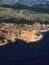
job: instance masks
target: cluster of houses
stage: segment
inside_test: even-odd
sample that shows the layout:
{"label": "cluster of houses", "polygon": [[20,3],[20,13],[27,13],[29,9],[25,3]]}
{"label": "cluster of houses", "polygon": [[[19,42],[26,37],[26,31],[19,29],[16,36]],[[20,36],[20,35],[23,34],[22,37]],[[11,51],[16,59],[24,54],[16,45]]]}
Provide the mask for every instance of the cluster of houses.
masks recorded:
{"label": "cluster of houses", "polygon": [[[42,32],[43,31],[41,30],[46,31],[42,29],[41,28],[40,26],[42,25],[37,25],[37,28],[35,24],[34,26],[31,25],[26,25],[22,26],[18,25],[20,26],[10,23],[2,23],[2,27],[0,27],[0,44],[4,44],[8,43],[9,39],[11,42],[15,42],[17,40],[15,39],[20,39],[27,42],[34,42],[39,41],[43,36],[38,32]],[[35,26],[36,28],[34,28]],[[49,26],[49,25],[48,24],[48,26]]]}

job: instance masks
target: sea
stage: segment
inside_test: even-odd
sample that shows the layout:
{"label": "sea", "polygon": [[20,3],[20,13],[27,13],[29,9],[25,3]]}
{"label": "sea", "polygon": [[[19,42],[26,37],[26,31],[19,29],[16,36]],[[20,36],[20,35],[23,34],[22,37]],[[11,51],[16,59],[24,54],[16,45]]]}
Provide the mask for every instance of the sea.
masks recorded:
{"label": "sea", "polygon": [[19,40],[17,38],[16,42],[13,43],[11,42],[6,45],[0,47],[0,65],[49,65],[49,32],[46,32],[41,40],[36,42],[29,43],[23,42],[25,41]]}

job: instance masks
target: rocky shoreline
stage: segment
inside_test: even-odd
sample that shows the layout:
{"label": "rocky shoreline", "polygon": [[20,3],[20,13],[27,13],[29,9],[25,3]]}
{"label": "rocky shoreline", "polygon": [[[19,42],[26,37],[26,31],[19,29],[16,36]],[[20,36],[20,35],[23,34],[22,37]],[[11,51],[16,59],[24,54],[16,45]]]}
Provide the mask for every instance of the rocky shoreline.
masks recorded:
{"label": "rocky shoreline", "polygon": [[39,32],[46,32],[44,31],[49,30],[46,25],[43,25],[47,27],[44,28],[44,26],[43,28],[41,24],[37,23],[33,25],[29,25],[25,24],[22,25],[22,24],[8,23],[1,23],[0,26],[0,46],[7,44],[8,44],[9,41],[14,42],[18,39],[22,40],[28,43],[29,42],[35,42],[40,40],[41,38],[42,40],[43,35]]}

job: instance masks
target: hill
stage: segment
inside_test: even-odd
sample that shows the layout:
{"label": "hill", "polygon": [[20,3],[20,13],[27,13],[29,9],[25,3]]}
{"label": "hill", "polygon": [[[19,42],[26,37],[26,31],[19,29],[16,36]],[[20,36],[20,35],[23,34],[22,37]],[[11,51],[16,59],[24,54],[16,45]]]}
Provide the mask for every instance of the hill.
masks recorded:
{"label": "hill", "polygon": [[[35,22],[45,23],[49,23],[49,14],[46,14],[38,12],[28,10],[22,9],[16,9],[8,8],[0,7],[0,23],[1,21],[4,22],[11,22],[15,23],[13,22],[17,23],[30,23],[28,24],[32,23],[31,24]],[[24,21],[25,22],[23,22],[23,21]],[[28,21],[29,22],[27,22],[27,21]]]}

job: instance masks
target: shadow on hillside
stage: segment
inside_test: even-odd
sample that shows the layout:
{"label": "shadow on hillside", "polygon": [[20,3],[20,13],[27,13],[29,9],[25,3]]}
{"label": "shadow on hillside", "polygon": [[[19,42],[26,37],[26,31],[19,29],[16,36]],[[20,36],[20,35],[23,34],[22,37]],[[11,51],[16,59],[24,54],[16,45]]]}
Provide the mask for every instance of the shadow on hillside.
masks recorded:
{"label": "shadow on hillside", "polygon": [[38,7],[31,6],[33,7],[28,7],[28,6],[17,3],[18,4],[12,5],[14,6],[6,5],[0,5],[0,7],[9,8],[11,8],[15,10],[16,9],[20,9],[18,10],[22,9],[20,10],[24,9],[33,11],[41,13],[49,14],[49,7],[48,9],[46,8],[36,6]]}

